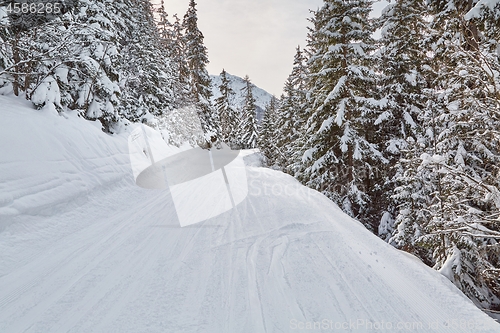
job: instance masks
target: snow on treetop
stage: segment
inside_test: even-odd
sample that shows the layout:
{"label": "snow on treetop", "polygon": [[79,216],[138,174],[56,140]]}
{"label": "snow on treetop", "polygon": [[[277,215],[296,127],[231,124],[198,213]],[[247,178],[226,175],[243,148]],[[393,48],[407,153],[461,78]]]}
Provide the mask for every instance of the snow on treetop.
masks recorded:
{"label": "snow on treetop", "polygon": [[485,8],[487,8],[492,11],[494,10],[496,6],[500,5],[500,0],[481,0],[465,15],[465,19],[468,20],[475,18],[479,18],[482,17]]}

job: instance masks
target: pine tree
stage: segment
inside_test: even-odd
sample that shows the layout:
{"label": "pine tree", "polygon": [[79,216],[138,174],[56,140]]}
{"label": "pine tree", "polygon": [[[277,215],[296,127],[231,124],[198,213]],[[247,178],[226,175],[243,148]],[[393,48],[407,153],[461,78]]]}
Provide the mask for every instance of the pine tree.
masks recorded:
{"label": "pine tree", "polygon": [[306,133],[309,137],[303,157],[302,177],[306,180],[306,184],[322,192],[337,203],[350,215],[358,218],[373,230],[378,224],[380,217],[371,209],[378,180],[376,170],[382,164],[387,162],[379,150],[375,140],[377,135],[374,123],[378,116],[378,105],[374,71],[372,70],[374,43],[372,39],[373,26],[368,16],[371,10],[371,1],[356,1],[326,0],[322,8],[316,11],[312,20],[314,27],[309,36],[308,46],[312,54],[308,63],[312,114],[308,120]]}
{"label": "pine tree", "polygon": [[173,16],[173,23],[169,21],[167,13],[165,9],[164,1],[162,0],[157,11],[158,20],[157,21],[158,31],[161,39],[161,43],[166,50],[169,65],[173,79],[171,81],[171,88],[173,96],[172,106],[175,108],[182,108],[191,105],[190,95],[191,91],[190,84],[190,75],[184,52],[185,47],[184,42],[185,42],[183,29],[181,21],[175,13]]}
{"label": "pine tree", "polygon": [[275,165],[278,155],[278,149],[276,145],[276,141],[279,136],[277,132],[277,126],[278,114],[279,102],[274,95],[266,107],[259,134],[258,146],[265,159],[267,166],[271,166]]}
{"label": "pine tree", "polygon": [[434,62],[438,67],[435,83],[436,126],[439,134],[435,138],[435,154],[424,158],[425,167],[439,171],[438,189],[429,208],[432,216],[421,239],[423,243],[432,248],[435,267],[448,272],[448,277],[458,285],[472,300],[484,307],[498,306],[500,302],[500,272],[497,267],[500,263],[500,247],[498,243],[500,232],[496,219],[500,205],[500,191],[499,170],[500,158],[498,129],[500,125],[498,115],[500,97],[498,93],[500,68],[495,48],[498,41],[485,38],[490,32],[481,30],[487,27],[494,27],[498,22],[487,8],[477,5],[486,15],[473,15],[476,11],[469,13],[475,2],[465,2],[449,0],[433,3],[435,39],[434,46]]}
{"label": "pine tree", "polygon": [[172,24],[172,29],[169,38],[166,42],[166,46],[169,54],[172,70],[175,76],[173,89],[175,98],[175,106],[179,108],[187,106],[191,104],[191,100],[190,96],[191,92],[190,74],[184,51],[185,49],[185,42],[184,33],[181,21],[175,14],[174,17],[175,20]]}
{"label": "pine tree", "polygon": [[[167,50],[161,42],[161,37],[155,24],[152,5],[148,0],[134,0],[134,7],[135,13],[133,18],[126,21],[128,30],[127,37],[128,42],[122,49],[122,57],[123,61],[121,67],[122,71],[121,78],[122,91],[120,112],[128,119],[134,121],[143,121],[152,116],[159,116],[169,111],[173,105],[169,102],[173,100],[172,75],[168,60],[164,60],[169,56]],[[131,14],[126,11],[122,16],[127,17]],[[157,59],[155,62],[150,59]]]}
{"label": "pine tree", "polygon": [[422,204],[428,200],[424,197],[420,198],[416,193],[428,187],[418,183],[427,178],[419,173],[420,154],[427,152],[430,144],[425,129],[426,122],[422,116],[426,110],[428,97],[427,90],[432,73],[430,72],[429,59],[426,53],[430,31],[425,18],[428,13],[424,1],[418,0],[405,1],[399,0],[385,8],[379,21],[382,33],[379,61],[380,83],[382,95],[386,101],[383,111],[374,124],[380,128],[379,135],[380,149],[390,162],[382,171],[384,183],[379,194],[381,207],[388,215],[383,222],[395,221],[396,226],[384,224],[379,227],[379,235],[388,241],[395,227],[398,233],[392,238],[393,244],[402,247],[415,249],[415,239],[409,240],[421,228],[413,224],[422,222]]}
{"label": "pine tree", "polygon": [[[432,13],[418,14],[426,9],[414,10],[423,5],[419,2],[398,2],[387,13],[392,15],[386,23],[388,33],[394,45],[426,40],[425,35],[406,38],[414,33],[407,28],[421,26],[433,37],[433,45],[421,44],[414,49],[433,50],[430,56],[415,57],[411,62],[416,74],[412,76],[413,87],[400,87],[389,94],[405,101],[404,97],[409,92],[414,94],[408,100],[412,101],[418,112],[407,118],[415,121],[417,131],[402,123],[401,129],[407,128],[405,146],[397,146],[401,155],[395,166],[399,171],[395,178],[397,182],[393,197],[399,209],[393,234],[389,241],[400,248],[416,254],[428,264],[440,270],[481,307],[493,307],[499,304],[498,266],[500,250],[497,239],[498,225],[490,219],[497,217],[499,199],[498,192],[498,145],[496,109],[500,100],[496,92],[499,85],[497,81],[499,71],[496,50],[497,42],[485,37],[492,29],[482,32],[483,27],[495,27],[494,15],[483,8],[484,15],[475,16],[479,11],[470,11],[475,2],[449,1],[431,2]],[[404,50],[412,50],[412,46],[406,46],[394,53],[395,60],[400,53],[410,60],[412,55]],[[427,29],[419,17],[433,15],[432,29]],[[383,84],[386,90],[391,87],[390,82],[398,82],[397,77],[388,77],[390,81]],[[388,64],[387,68],[395,73],[401,68],[396,64]],[[399,36],[395,33],[399,30],[406,31]],[[420,91],[425,91],[423,98],[419,98]],[[420,73],[415,65],[422,64]],[[405,110],[405,103],[400,103],[400,108]],[[420,86],[431,88],[414,90]]]}
{"label": "pine tree", "polygon": [[10,84],[10,80],[5,75],[7,69],[13,65],[12,49],[9,44],[8,41],[12,39],[13,32],[11,28],[9,27],[8,22],[8,17],[3,17],[0,21],[0,70],[2,74],[0,77],[0,87],[6,86]]}
{"label": "pine tree", "polygon": [[206,135],[207,146],[210,146],[218,140],[220,131],[215,111],[211,103],[211,80],[207,71],[206,67],[209,62],[206,48],[203,43],[204,37],[198,27],[198,23],[196,4],[194,0],[190,0],[189,7],[184,17],[182,24],[184,31],[184,52],[188,70],[190,75],[191,97],[198,110],[201,122]]}
{"label": "pine tree", "polygon": [[[114,65],[118,59],[117,46],[117,41],[111,38],[118,30],[114,30],[112,25],[101,25],[103,16],[98,18],[99,8],[98,3],[84,15],[77,11],[68,13],[31,29],[14,33],[7,43],[7,47],[11,49],[12,59],[11,66],[3,73],[8,76],[12,73],[13,81],[13,90],[16,95],[23,95],[34,103],[37,108],[48,107],[56,107],[59,112],[63,112],[66,108],[80,110],[81,115],[88,119],[100,120],[105,131],[112,131],[112,126],[118,121],[119,116],[115,108],[118,103],[120,89],[117,83],[118,72]],[[117,21],[116,17],[111,17]]]}
{"label": "pine tree", "polygon": [[[307,59],[300,47],[298,45],[294,59],[292,72],[290,76],[290,81],[293,85],[294,97],[294,101],[296,106],[296,110],[294,126],[296,130],[293,138],[295,142],[297,142],[308,119],[307,108],[308,73],[308,69],[306,65]],[[296,162],[296,160],[292,158],[292,162]]]}
{"label": "pine tree", "polygon": [[309,72],[307,64],[308,60],[307,55],[308,51],[304,51],[298,46],[294,61],[294,65],[290,77],[294,87],[294,100],[296,111],[294,119],[294,134],[290,149],[291,149],[290,160],[287,164],[286,171],[299,179],[301,178],[301,170],[302,158],[306,143],[308,139],[306,132],[307,128],[306,127],[308,118],[311,116],[311,109],[308,100],[308,94],[309,84],[308,80]]}
{"label": "pine tree", "polygon": [[276,125],[280,130],[280,136],[276,138],[276,146],[278,150],[278,154],[275,159],[277,164],[281,166],[284,171],[294,175],[300,167],[301,158],[300,153],[304,144],[304,129],[307,118],[306,110],[307,108],[307,68],[305,64],[306,60],[301,48],[297,47],[293,65],[292,71],[285,83],[284,92],[280,99],[280,104],[277,118],[278,120]]}
{"label": "pine tree", "polygon": [[170,41],[172,40],[173,30],[173,24],[169,21],[168,17],[168,13],[166,11],[165,7],[164,0],[161,0],[159,6],[156,11],[158,18],[156,22],[161,41],[169,51],[169,54],[171,54],[171,50],[169,48]]}
{"label": "pine tree", "polygon": [[252,149],[257,147],[258,135],[256,112],[255,98],[253,97],[252,84],[247,74],[244,79],[245,83],[243,90],[245,97],[244,105],[241,113],[240,132],[240,136],[239,134],[241,148],[246,149]]}
{"label": "pine tree", "polygon": [[279,151],[277,158],[277,163],[287,172],[293,168],[292,166],[298,161],[296,152],[299,148],[298,141],[302,134],[301,132],[306,121],[306,116],[305,109],[307,105],[306,94],[306,85],[307,69],[305,65],[305,58],[301,49],[297,47],[293,68],[291,73],[285,83],[283,96],[280,99],[280,106],[278,112],[278,121],[276,125],[280,130],[280,135],[277,139],[276,146]]}
{"label": "pine tree", "polygon": [[293,141],[296,136],[296,127],[298,111],[295,98],[295,89],[290,76],[285,83],[284,92],[280,99],[280,104],[279,106],[276,126],[280,131],[280,135],[276,140],[276,146],[279,152],[276,158],[276,163],[286,170],[287,166],[291,163],[291,158],[293,150],[292,146],[294,141]]}
{"label": "pine tree", "polygon": [[239,117],[232,105],[235,93],[230,86],[230,82],[227,76],[227,72],[223,70],[220,75],[221,79],[221,83],[219,87],[221,94],[222,95],[215,100],[215,106],[218,113],[218,118],[220,121],[221,133],[222,141],[232,146],[236,146],[237,142],[236,135]]}

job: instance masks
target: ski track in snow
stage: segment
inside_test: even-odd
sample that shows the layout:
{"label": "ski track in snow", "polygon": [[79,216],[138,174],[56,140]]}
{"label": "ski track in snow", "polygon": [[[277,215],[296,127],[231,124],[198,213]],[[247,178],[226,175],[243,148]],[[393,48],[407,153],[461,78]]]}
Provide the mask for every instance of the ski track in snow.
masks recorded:
{"label": "ski track in snow", "polygon": [[[29,243],[16,242],[16,247],[2,251],[2,259],[13,256],[17,259],[2,269],[0,280],[0,332],[289,332],[291,318],[303,322],[327,319],[341,322],[359,319],[400,322],[430,322],[473,317],[492,326],[483,332],[499,332],[499,327],[478,311],[439,274],[410,259],[378,240],[357,223],[349,219],[320,195],[311,191],[309,197],[251,196],[235,210],[194,226],[181,228],[169,213],[173,208],[162,191],[147,191],[133,186],[127,179],[112,190],[70,212],[43,218],[35,223],[56,225],[63,235],[51,239],[30,237]],[[248,176],[253,189],[262,189],[273,179],[299,189],[292,179],[273,171],[249,167]],[[470,332],[466,329],[415,330],[422,332]],[[5,244],[19,234],[1,233],[0,241]],[[38,243],[43,244],[34,252],[29,250]],[[73,222],[80,224],[78,229],[72,227]]]}
{"label": "ski track in snow", "polygon": [[[479,310],[442,275],[388,245],[341,212],[339,208],[317,192],[304,188],[291,177],[279,172],[257,167],[247,167],[249,197],[235,209],[201,223],[181,228],[166,191],[141,189],[134,184],[127,166],[125,140],[118,138],[105,139],[116,143],[117,148],[109,153],[87,154],[88,159],[70,166],[56,156],[57,166],[52,174],[41,175],[21,170],[17,179],[13,167],[20,166],[13,158],[0,165],[6,172],[1,184],[3,196],[11,198],[0,202],[3,213],[16,209],[18,213],[0,215],[6,221],[0,234],[0,332],[172,332],[235,333],[336,331],[351,332],[500,332],[500,325]],[[294,329],[292,323],[320,322],[325,319],[340,323],[361,320],[376,322],[421,322],[424,328],[411,330],[354,328],[314,330]],[[446,322],[465,318],[480,324],[472,329],[443,326]],[[30,209],[20,209],[19,199],[32,197]],[[69,195],[53,195],[62,185],[72,189]],[[74,151],[67,157],[76,158],[81,148],[74,141]],[[52,115],[43,115],[43,119],[58,122]],[[108,152],[105,144],[94,149]],[[436,329],[427,326],[434,323],[439,324]],[[86,129],[89,124],[77,122]]]}

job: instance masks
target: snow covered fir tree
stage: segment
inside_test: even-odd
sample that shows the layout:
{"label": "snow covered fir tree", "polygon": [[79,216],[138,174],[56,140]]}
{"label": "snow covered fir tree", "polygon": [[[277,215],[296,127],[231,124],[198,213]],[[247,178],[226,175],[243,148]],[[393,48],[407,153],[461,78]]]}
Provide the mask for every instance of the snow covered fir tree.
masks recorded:
{"label": "snow covered fir tree", "polygon": [[230,86],[230,82],[227,76],[227,72],[224,70],[220,73],[221,83],[218,88],[221,94],[215,101],[215,106],[217,110],[217,118],[220,123],[222,141],[232,147],[238,147],[238,136],[239,116],[236,109],[232,106],[235,93]]}
{"label": "snow covered fir tree", "polygon": [[196,4],[194,0],[190,0],[189,7],[184,17],[182,25],[184,33],[183,37],[184,43],[184,47],[183,51],[187,68],[191,90],[190,96],[192,101],[196,106],[206,138],[208,145],[215,143],[219,140],[220,132],[217,114],[211,102],[211,81],[205,66],[209,63],[206,46],[205,48],[203,41],[204,37],[197,24],[198,19],[197,16]]}
{"label": "snow covered fir tree", "polygon": [[253,95],[251,81],[250,83],[250,79],[247,75],[244,79],[245,85],[243,91],[245,98],[243,109],[241,110],[238,139],[240,147],[244,149],[251,149],[257,147],[258,136],[258,132],[256,114],[256,107],[255,103],[256,101]]}
{"label": "snow covered fir tree", "polygon": [[279,133],[276,132],[278,117],[278,110],[279,102],[276,97],[273,97],[269,103],[266,107],[264,117],[262,121],[261,128],[259,132],[259,137],[258,141],[260,150],[265,159],[265,163],[268,165],[276,165],[276,159],[279,154],[278,149],[276,145],[276,138],[278,137]]}
{"label": "snow covered fir tree", "polygon": [[369,1],[325,1],[325,5],[315,13],[313,20],[314,29],[310,34],[308,45],[311,55],[309,61],[308,77],[311,114],[304,129],[309,136],[304,146],[303,162],[301,176],[307,179],[306,184],[321,191],[341,206],[348,214],[361,220],[368,226],[374,227],[377,223],[376,212],[371,211],[377,206],[380,181],[377,170],[382,168],[387,162],[376,142],[378,137],[374,124],[380,113],[379,93],[376,89],[373,52],[375,44],[371,36],[374,28],[368,17],[371,10]]}
{"label": "snow covered fir tree", "polygon": [[149,0],[79,0],[58,15],[29,26],[12,15],[0,18],[0,93],[29,100],[34,109],[51,111],[66,118],[70,112],[99,125],[105,134],[119,135],[138,122],[159,130],[167,144],[180,146],[186,142],[213,151],[227,145],[234,150],[258,148],[266,166],[295,177],[300,183],[321,193],[374,234],[393,246],[416,256],[449,279],[480,308],[492,312],[500,310],[500,0],[392,0],[379,17],[372,17],[373,0],[323,0],[323,5],[313,12],[304,49],[298,46],[280,97],[257,98],[257,88],[248,77],[236,79],[224,70],[216,78],[208,73],[209,56],[198,22],[197,3],[193,0],[186,0],[185,15],[170,15],[167,0],[153,6]]}

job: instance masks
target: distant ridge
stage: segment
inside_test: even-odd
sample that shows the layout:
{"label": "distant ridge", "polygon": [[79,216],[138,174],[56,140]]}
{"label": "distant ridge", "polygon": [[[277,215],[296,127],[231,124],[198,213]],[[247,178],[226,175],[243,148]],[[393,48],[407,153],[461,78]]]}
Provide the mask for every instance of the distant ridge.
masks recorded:
{"label": "distant ridge", "polygon": [[[242,89],[246,86],[245,85],[243,78],[227,73],[227,76],[230,81],[230,85],[235,93],[234,100],[232,104],[237,110],[241,110],[244,102],[244,97]],[[265,106],[271,101],[272,95],[263,89],[256,86],[257,85],[252,84],[253,89],[252,90],[255,100],[256,98],[257,114],[257,118],[260,122],[263,117]],[[219,75],[211,75],[212,83],[212,92],[213,94],[212,101],[221,96],[219,89],[218,89],[221,83],[221,79]]]}

